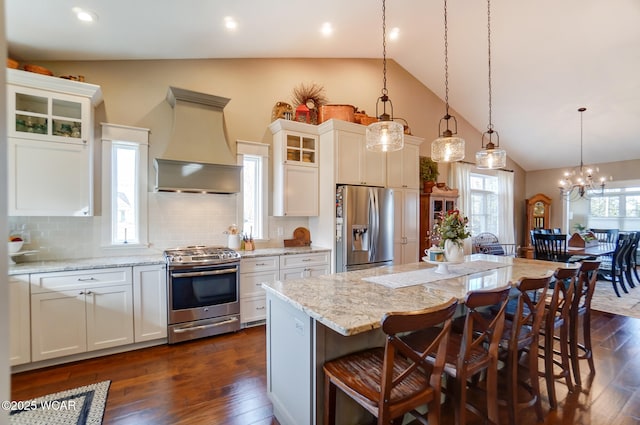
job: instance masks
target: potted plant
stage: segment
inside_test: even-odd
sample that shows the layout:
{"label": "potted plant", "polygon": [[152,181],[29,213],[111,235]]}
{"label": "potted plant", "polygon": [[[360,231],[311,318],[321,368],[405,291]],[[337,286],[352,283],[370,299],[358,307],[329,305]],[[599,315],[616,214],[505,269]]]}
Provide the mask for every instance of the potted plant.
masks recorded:
{"label": "potted plant", "polygon": [[431,193],[433,188],[436,184],[439,173],[437,163],[429,157],[420,156],[420,178],[423,183],[424,193]]}

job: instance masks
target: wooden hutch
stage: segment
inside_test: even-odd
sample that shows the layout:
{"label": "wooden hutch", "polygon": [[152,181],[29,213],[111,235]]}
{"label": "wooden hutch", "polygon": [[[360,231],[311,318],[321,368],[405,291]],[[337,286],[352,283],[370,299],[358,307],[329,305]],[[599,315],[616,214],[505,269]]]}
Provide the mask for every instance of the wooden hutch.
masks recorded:
{"label": "wooden hutch", "polygon": [[424,256],[424,250],[431,247],[431,232],[440,212],[453,210],[457,208],[458,190],[454,189],[445,190],[434,187],[432,193],[420,193],[420,257]]}

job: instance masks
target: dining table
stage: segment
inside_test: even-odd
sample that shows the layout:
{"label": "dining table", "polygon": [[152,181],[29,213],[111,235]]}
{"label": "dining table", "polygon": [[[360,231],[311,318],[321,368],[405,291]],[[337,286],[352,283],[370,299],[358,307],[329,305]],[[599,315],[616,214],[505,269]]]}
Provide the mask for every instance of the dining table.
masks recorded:
{"label": "dining table", "polygon": [[[496,288],[514,284],[523,277],[550,277],[558,267],[578,268],[580,264],[574,264],[483,254],[465,256],[465,261],[441,267],[426,260],[418,263],[380,267],[262,284],[266,292],[267,308],[267,382],[268,394],[273,404],[274,415],[281,425],[314,425],[322,423],[324,393],[322,365],[327,361],[349,353],[371,347],[383,345],[385,336],[380,328],[383,315],[388,312],[411,311],[440,305],[453,297],[462,302],[469,291]],[[345,397],[338,400],[339,412],[337,425],[366,423],[370,419],[364,411]]]}
{"label": "dining table", "polygon": [[567,253],[573,255],[577,255],[597,257],[602,256],[611,255],[615,252],[616,244],[614,243],[599,242],[597,245],[592,245],[584,247],[577,247],[567,246]]}

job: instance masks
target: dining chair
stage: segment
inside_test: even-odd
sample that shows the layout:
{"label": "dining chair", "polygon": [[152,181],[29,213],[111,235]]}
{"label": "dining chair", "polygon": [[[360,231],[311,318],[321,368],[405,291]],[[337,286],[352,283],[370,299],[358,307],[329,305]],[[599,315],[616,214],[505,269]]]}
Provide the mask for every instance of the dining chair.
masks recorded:
{"label": "dining chair", "polygon": [[[511,313],[508,305],[505,320],[505,328],[500,346],[499,359],[503,361],[504,367],[502,373],[506,379],[506,400],[499,400],[501,404],[506,404],[508,413],[508,424],[517,424],[516,415],[520,409],[533,406],[539,422],[544,420],[541,400],[537,351],[539,346],[539,334],[545,310],[546,300],[546,295],[552,276],[540,278],[522,278],[514,285],[519,294],[515,306],[515,311]],[[525,352],[529,352],[527,364],[524,371],[520,371],[520,358]],[[528,400],[519,401],[519,388],[524,389],[530,396]]]}
{"label": "dining chair", "polygon": [[611,257],[605,256],[598,257],[598,259],[601,263],[598,273],[599,277],[605,280],[611,281],[615,292],[618,297],[621,297],[618,286],[626,293],[629,293],[624,283],[626,260],[627,252],[631,244],[631,234],[624,232],[619,232],[617,238],[615,248]]}
{"label": "dining chair", "polygon": [[575,385],[580,388],[582,383],[579,365],[580,359],[587,359],[591,374],[595,374],[595,368],[592,349],[591,338],[591,303],[595,289],[598,276],[598,270],[601,264],[599,261],[582,261],[576,282],[574,294],[570,310],[569,329],[569,351]]}
{"label": "dining chair", "polygon": [[550,234],[540,233],[535,235],[534,248],[535,259],[560,262],[571,262],[572,255],[567,252],[567,234]]}
{"label": "dining chair", "polygon": [[[381,329],[386,334],[384,347],[368,349],[343,356],[326,362],[323,366],[325,378],[324,425],[335,425],[337,388],[363,407],[377,418],[377,425],[400,424],[405,414],[410,413],[426,425],[425,417],[416,410],[419,406],[428,405],[427,417],[429,425],[438,425],[440,418],[441,386],[442,376],[452,319],[458,304],[457,299],[453,298],[439,306],[411,312],[394,312],[386,313],[381,320]],[[420,353],[413,350],[397,335],[437,326],[437,337]],[[427,360],[430,353],[437,353],[434,361]]]}
{"label": "dining chair", "polygon": [[[455,424],[466,425],[467,409],[483,417],[493,424],[498,424],[498,407],[497,380],[498,348],[503,332],[505,311],[510,290],[509,285],[498,289],[469,291],[463,301],[465,315],[455,320],[456,324],[460,324],[460,330],[454,324],[454,330],[450,335],[444,369],[447,381],[445,393],[455,406]],[[470,402],[467,392],[471,379],[482,373],[486,372],[486,384],[485,388],[486,408],[482,408]],[[438,336],[437,330],[427,329],[404,337],[403,340],[417,352],[423,352]],[[497,314],[490,318],[485,317],[483,311],[491,306],[499,306]],[[436,352],[431,352],[430,360],[435,360]]]}
{"label": "dining chair", "polygon": [[592,228],[588,230],[595,235],[598,241],[602,243],[608,243],[613,244],[616,242],[619,231],[619,229],[600,229]]}
{"label": "dining chair", "polygon": [[552,292],[547,301],[544,318],[540,333],[543,338],[537,355],[544,360],[544,370],[542,374],[545,378],[549,402],[552,409],[557,408],[557,400],[555,388],[555,381],[564,379],[570,393],[574,391],[571,375],[571,370],[569,352],[569,331],[570,311],[574,294],[575,282],[580,268],[574,267],[572,268],[559,268],[555,270],[550,288]]}
{"label": "dining chair", "polygon": [[627,283],[631,288],[635,288],[636,285],[634,279],[638,281],[639,286],[640,284],[640,278],[638,275],[636,259],[638,247],[640,240],[640,231],[636,231],[634,232],[630,232],[630,244],[627,250],[625,257],[625,275]]}

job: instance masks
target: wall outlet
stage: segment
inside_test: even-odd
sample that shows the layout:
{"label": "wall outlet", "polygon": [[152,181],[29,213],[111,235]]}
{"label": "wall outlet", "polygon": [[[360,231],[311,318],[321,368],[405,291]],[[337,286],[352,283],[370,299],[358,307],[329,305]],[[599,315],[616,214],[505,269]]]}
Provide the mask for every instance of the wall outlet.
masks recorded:
{"label": "wall outlet", "polygon": [[277,230],[277,235],[278,237],[282,237],[284,235],[284,231],[282,226],[278,226],[276,232]]}

